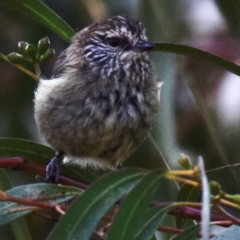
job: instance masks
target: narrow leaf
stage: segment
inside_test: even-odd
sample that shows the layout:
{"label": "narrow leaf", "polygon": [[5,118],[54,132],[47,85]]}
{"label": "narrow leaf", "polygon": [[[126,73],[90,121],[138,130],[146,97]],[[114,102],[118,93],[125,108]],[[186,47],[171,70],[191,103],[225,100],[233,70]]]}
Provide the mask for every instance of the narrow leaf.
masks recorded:
{"label": "narrow leaf", "polygon": [[167,205],[169,206],[160,206],[154,207],[148,210],[145,216],[145,220],[140,230],[135,238],[137,240],[145,240],[150,239],[150,238],[161,224],[170,208],[172,208],[172,205]]}
{"label": "narrow leaf", "polygon": [[0,168],[0,189],[4,191],[5,191],[12,188],[12,184],[9,177],[6,172],[5,170]]}
{"label": "narrow leaf", "polygon": [[[24,239],[25,240],[29,240],[31,239],[31,235],[26,221],[25,218],[22,217],[21,219],[17,219],[11,222],[10,225],[16,240],[20,240]],[[3,191],[9,190],[12,186],[10,179],[4,169],[0,169],[0,189]]]}
{"label": "narrow leaf", "polygon": [[[156,170],[150,172],[144,176],[134,189],[132,190],[126,199],[122,204],[118,213],[113,223],[108,235],[108,240],[116,240],[135,239],[136,235],[141,229],[145,221],[145,214],[154,194],[160,183],[160,179],[164,177],[164,173],[163,175],[161,170]],[[148,237],[151,238],[154,233],[154,231],[152,235]]]}
{"label": "narrow leaf", "polygon": [[[82,192],[79,188],[64,186],[60,186],[53,184],[49,184],[41,183],[39,184],[32,184],[19,186],[6,191],[6,194],[10,195],[17,198],[24,198],[30,200],[47,201],[53,204],[64,202],[69,200],[78,195]],[[0,225],[3,225],[11,221],[27,214],[33,210],[26,209],[26,205],[19,204],[15,202],[11,202],[1,201],[0,204]]]}
{"label": "narrow leaf", "polygon": [[199,225],[194,225],[188,228],[183,232],[177,235],[177,236],[172,238],[172,240],[184,240],[195,239],[195,238],[198,233],[200,229],[200,225],[198,224]]}
{"label": "narrow leaf", "polygon": [[[200,196],[201,192],[200,189],[187,184],[183,184],[178,194],[176,201],[179,202],[194,202],[198,200]],[[187,219],[177,216],[175,217],[176,227],[179,228],[183,228],[185,224]]]}
{"label": "narrow leaf", "polygon": [[32,239],[31,234],[29,230],[27,222],[25,218],[24,217],[20,217],[22,218],[11,221],[10,225],[14,234],[15,238],[15,240],[30,240]]}
{"label": "narrow leaf", "polygon": [[204,59],[208,61],[210,61],[231,72],[239,76],[240,76],[240,66],[228,60],[215,55],[205,51],[192,47],[179,44],[165,43],[155,43],[155,46],[154,51],[157,51],[174,53],[186,55],[203,58]]}
{"label": "narrow leaf", "polygon": [[54,32],[60,37],[65,40],[69,42],[70,39],[73,35],[75,33],[73,29],[59,16],[47,6],[42,2],[38,0],[0,0],[2,1],[8,5],[9,7],[14,8],[18,11],[20,11],[47,27]]}
{"label": "narrow leaf", "polygon": [[66,215],[62,217],[49,236],[47,240],[71,239],[78,240],[88,240],[95,228],[98,222],[110,207],[124,194],[142,177],[145,172],[146,171],[142,171],[134,169],[123,169],[118,171],[107,174],[94,183],[75,203],[69,210]]}

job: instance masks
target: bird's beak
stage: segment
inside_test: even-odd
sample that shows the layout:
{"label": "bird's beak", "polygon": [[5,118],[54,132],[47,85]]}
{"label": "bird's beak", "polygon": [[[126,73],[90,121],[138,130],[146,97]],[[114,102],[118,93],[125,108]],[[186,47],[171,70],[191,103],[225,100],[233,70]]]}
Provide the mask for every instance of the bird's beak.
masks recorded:
{"label": "bird's beak", "polygon": [[150,42],[142,40],[141,40],[137,41],[137,43],[133,46],[132,50],[137,52],[141,52],[150,50],[154,48],[154,44]]}

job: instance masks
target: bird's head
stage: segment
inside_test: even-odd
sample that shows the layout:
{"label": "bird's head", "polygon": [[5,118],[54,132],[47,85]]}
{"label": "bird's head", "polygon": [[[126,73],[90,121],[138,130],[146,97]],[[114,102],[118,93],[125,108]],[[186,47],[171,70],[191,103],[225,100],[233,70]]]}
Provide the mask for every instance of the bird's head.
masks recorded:
{"label": "bird's head", "polygon": [[105,19],[95,23],[87,27],[79,32],[73,37],[72,44],[68,52],[68,58],[74,60],[75,64],[89,70],[91,69],[91,72],[98,71],[103,72],[106,76],[110,76],[111,74],[119,72],[121,70],[128,71],[127,69],[140,64],[140,65],[147,61],[148,63],[148,56],[145,51],[152,49],[154,45],[147,41],[146,33],[144,28],[140,22],[135,20],[131,17],[124,16],[120,15]]}

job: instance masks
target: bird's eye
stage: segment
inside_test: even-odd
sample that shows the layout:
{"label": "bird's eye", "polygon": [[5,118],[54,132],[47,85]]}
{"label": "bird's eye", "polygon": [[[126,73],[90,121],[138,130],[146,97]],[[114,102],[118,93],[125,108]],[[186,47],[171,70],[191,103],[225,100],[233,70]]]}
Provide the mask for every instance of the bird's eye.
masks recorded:
{"label": "bird's eye", "polygon": [[120,46],[121,41],[120,40],[120,39],[116,37],[111,37],[113,38],[107,38],[106,41],[110,46],[115,48]]}

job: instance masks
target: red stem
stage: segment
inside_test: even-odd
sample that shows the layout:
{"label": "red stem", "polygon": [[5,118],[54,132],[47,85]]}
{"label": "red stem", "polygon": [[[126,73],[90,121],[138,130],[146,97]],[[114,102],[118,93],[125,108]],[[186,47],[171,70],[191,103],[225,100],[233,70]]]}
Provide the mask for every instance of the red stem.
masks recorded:
{"label": "red stem", "polygon": [[[201,210],[195,208],[183,206],[178,206],[180,207],[175,207],[168,212],[171,216],[172,215],[185,218],[192,219],[199,221],[201,220]],[[226,219],[221,215],[217,213],[213,212],[211,214],[211,221],[225,221]]]}
{"label": "red stem", "polygon": [[[45,176],[45,166],[35,163],[29,161],[21,157],[13,157],[11,158],[0,158],[0,168],[6,168],[14,170],[31,172],[40,176],[43,177]],[[88,187],[88,184],[73,179],[61,174],[59,178],[59,183],[61,183],[67,185],[74,186],[84,190]]]}

